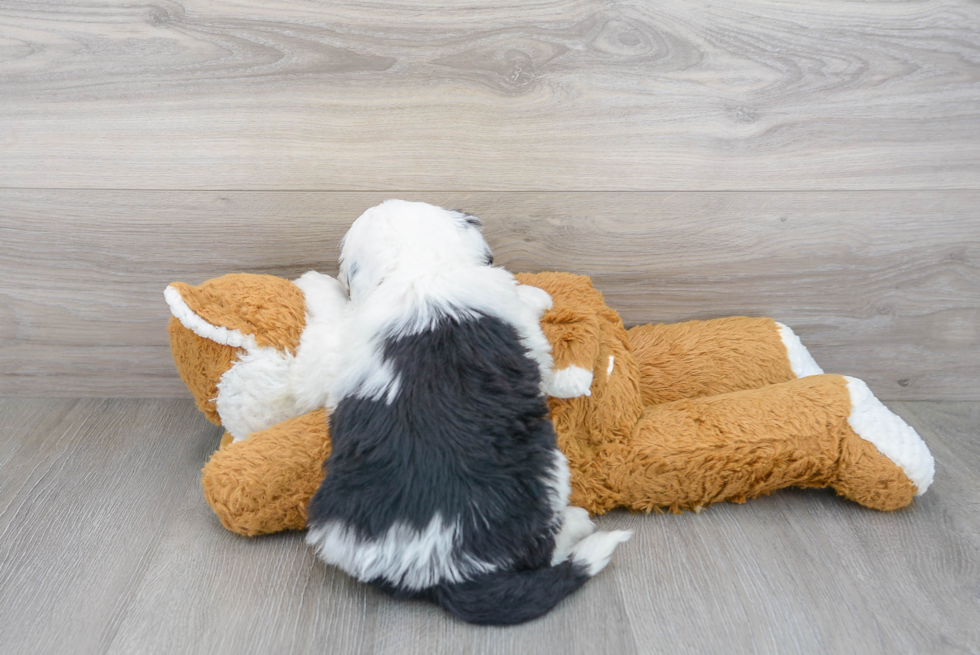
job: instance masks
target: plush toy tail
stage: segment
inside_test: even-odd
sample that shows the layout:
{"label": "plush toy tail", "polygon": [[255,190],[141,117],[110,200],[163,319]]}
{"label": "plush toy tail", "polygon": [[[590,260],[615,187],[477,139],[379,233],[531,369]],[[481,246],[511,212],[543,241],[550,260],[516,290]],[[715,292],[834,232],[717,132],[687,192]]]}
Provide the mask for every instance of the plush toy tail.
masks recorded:
{"label": "plush toy tail", "polygon": [[615,548],[630,538],[632,532],[626,531],[596,532],[573,546],[569,560],[548,568],[524,571],[497,571],[462,583],[441,585],[423,591],[419,597],[439,605],[462,620],[473,624],[490,625],[509,625],[522,623],[543,616],[607,565]]}

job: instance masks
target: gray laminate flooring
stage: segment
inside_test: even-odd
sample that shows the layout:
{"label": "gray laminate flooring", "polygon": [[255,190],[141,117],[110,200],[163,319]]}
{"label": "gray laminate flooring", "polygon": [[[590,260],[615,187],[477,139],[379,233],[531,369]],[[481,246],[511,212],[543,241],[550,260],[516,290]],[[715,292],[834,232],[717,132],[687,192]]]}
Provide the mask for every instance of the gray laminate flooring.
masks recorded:
{"label": "gray laminate flooring", "polygon": [[719,504],[699,514],[638,516],[619,511],[598,519],[603,528],[632,528],[636,536],[617,553],[611,566],[544,619],[514,628],[481,628],[462,624],[436,608],[419,603],[395,601],[316,562],[298,532],[248,540],[225,531],[202,500],[198,471],[216,446],[220,434],[186,400],[0,400],[0,653],[31,653],[401,653],[911,653],[980,652],[980,404],[946,402],[889,403],[920,432],[937,458],[935,486],[911,507],[890,515],[869,511],[822,491],[789,490],[741,505]]}

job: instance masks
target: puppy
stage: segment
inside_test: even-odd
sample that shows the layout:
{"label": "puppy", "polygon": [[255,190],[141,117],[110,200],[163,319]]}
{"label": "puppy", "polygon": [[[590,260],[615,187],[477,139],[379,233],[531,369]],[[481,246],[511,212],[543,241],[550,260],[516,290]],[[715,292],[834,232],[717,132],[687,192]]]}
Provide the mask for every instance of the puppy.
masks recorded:
{"label": "puppy", "polygon": [[557,444],[544,393],[552,364],[549,345],[537,321],[550,300],[520,288],[511,274],[492,265],[492,256],[475,217],[425,204],[391,200],[367,211],[353,224],[342,243],[340,279],[349,291],[351,308],[342,367],[330,396],[332,452],[325,465],[326,477],[309,505],[307,541],[323,560],[398,597],[422,599],[436,603],[465,621],[482,624],[514,624],[540,617],[606,566],[615,547],[629,538],[629,532],[596,533],[586,511],[568,506],[570,472]]}

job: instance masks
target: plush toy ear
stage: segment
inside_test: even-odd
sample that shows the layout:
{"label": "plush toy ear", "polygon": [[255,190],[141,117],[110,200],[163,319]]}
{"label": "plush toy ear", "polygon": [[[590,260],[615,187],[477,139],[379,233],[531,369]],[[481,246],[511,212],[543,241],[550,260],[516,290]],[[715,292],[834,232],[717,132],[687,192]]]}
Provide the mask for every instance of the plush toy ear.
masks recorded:
{"label": "plush toy ear", "polygon": [[173,315],[169,328],[172,353],[182,379],[195,398],[198,407],[212,423],[221,424],[215,401],[218,395],[218,382],[244,351],[267,347],[295,354],[305,323],[306,311],[303,292],[296,284],[274,276],[235,274],[209,280],[196,287],[179,282],[169,285],[164,294]]}
{"label": "plush toy ear", "polygon": [[184,326],[203,338],[236,348],[252,349],[266,347],[295,354],[306,320],[306,305],[303,293],[297,285],[285,279],[267,275],[233,274],[210,280],[196,287],[177,281],[166,288],[165,296],[172,313]]}

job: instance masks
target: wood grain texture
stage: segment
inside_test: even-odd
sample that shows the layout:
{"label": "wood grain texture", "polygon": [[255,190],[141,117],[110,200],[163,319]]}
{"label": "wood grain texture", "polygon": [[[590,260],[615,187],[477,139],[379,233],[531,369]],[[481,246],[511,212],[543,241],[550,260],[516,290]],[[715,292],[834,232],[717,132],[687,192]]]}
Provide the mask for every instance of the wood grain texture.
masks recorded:
{"label": "wood grain texture", "polygon": [[115,637],[119,616],[142,581],[159,547],[158,530],[177,519],[175,502],[196,485],[197,472],[216,440],[215,428],[200,424],[198,413],[184,401],[149,401],[138,404],[104,400],[23,402],[47,410],[34,422],[11,423],[8,400],[0,426],[0,443],[14,442],[18,447],[15,455],[3,463],[0,478],[0,604],[0,619],[6,652],[102,652]]}
{"label": "wood grain texture", "polygon": [[[860,377],[885,399],[980,399],[980,191],[947,192],[639,193],[400,193],[481,215],[498,263],[514,271],[566,270],[589,275],[628,324],[736,315],[769,315],[794,327],[826,370]],[[258,272],[294,277],[309,269],[335,273],[337,245],[351,220],[388,194],[364,193],[50,191],[0,190],[0,393],[11,395],[185,396],[171,359],[165,331],[168,312],[161,291],[172,280],[196,283],[226,272]]]}
{"label": "wood grain texture", "polygon": [[785,2],[781,0],[652,3],[641,0],[545,0],[477,5],[443,0],[405,3],[235,0],[76,0],[3,0],[0,14],[0,186],[45,188],[396,190],[690,190],[980,188],[980,5],[969,0]]}
{"label": "wood grain texture", "polygon": [[205,503],[198,484],[199,468],[218,442],[219,433],[185,400],[70,400],[0,399],[0,614],[4,653],[198,653],[209,655],[268,653],[397,654],[470,653],[476,655],[520,652],[569,655],[673,653],[964,653],[980,651],[980,525],[977,520],[980,492],[974,472],[980,467],[980,414],[976,403],[896,403],[891,406],[918,429],[937,457],[936,484],[908,509],[886,514],[863,509],[824,491],[787,490],[742,505],[720,504],[698,514],[609,515],[599,518],[602,528],[631,528],[636,532],[605,571],[542,620],[505,630],[464,625],[428,604],[395,601],[315,561],[299,532],[249,540],[224,531]]}

